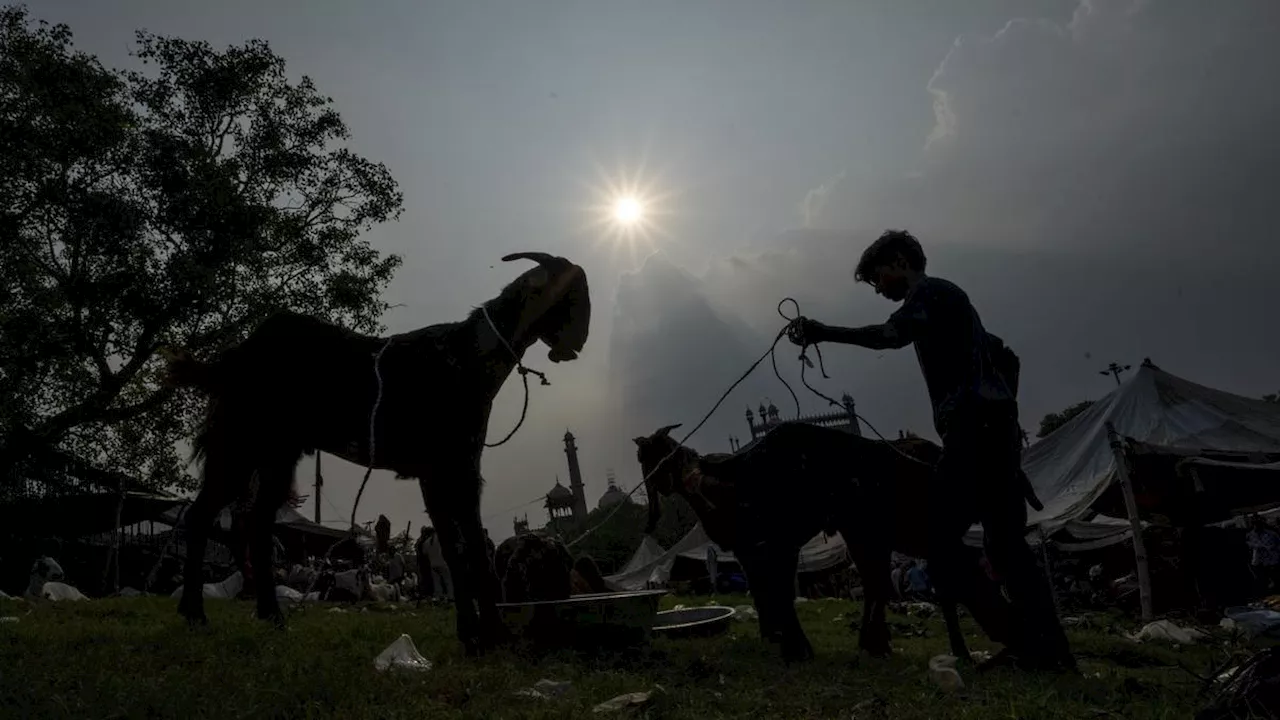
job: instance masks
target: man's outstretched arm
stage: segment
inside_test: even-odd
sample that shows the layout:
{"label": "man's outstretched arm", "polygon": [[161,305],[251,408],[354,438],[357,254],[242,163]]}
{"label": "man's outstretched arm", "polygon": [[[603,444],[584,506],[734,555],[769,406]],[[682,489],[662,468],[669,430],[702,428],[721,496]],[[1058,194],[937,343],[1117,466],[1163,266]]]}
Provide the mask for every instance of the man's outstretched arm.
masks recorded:
{"label": "man's outstretched arm", "polygon": [[825,326],[819,334],[822,341],[844,344],[854,345],[873,350],[900,349],[910,344],[911,340],[904,335],[892,324],[887,323],[853,328],[833,326]]}

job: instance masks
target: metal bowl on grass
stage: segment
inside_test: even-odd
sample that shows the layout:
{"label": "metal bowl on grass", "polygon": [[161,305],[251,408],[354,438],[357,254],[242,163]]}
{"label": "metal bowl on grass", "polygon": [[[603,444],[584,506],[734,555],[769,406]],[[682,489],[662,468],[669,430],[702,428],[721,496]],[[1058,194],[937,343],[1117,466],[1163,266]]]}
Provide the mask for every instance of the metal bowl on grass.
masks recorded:
{"label": "metal bowl on grass", "polygon": [[735,608],[719,606],[707,606],[703,607],[676,609],[657,613],[653,628],[654,632],[665,637],[679,638],[696,637],[709,637],[723,633],[728,629],[736,612]]}
{"label": "metal bowl on grass", "polygon": [[657,614],[659,599],[669,591],[660,589],[575,595],[563,600],[518,603],[499,603],[497,607],[507,627],[517,636],[541,645],[603,647],[622,647],[638,645],[648,641]]}

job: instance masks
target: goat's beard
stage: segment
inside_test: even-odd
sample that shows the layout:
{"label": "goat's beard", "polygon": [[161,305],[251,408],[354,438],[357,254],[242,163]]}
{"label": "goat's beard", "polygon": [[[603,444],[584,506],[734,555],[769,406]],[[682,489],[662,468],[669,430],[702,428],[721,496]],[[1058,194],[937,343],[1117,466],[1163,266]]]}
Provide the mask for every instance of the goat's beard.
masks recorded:
{"label": "goat's beard", "polygon": [[575,360],[578,356],[577,352],[568,348],[561,348],[553,346],[548,353],[548,359],[552,362],[556,363]]}

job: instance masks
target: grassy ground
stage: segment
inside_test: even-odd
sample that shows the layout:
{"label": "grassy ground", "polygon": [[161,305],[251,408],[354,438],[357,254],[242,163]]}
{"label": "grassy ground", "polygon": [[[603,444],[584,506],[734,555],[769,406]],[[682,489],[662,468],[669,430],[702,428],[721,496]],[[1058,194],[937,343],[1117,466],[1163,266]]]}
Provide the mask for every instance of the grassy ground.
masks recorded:
{"label": "grassy ground", "polygon": [[[475,661],[464,658],[454,638],[452,610],[372,607],[363,612],[332,612],[318,606],[292,612],[289,632],[279,633],[252,619],[250,603],[209,601],[210,627],[192,631],[179,621],[172,599],[143,598],[40,605],[0,601],[0,615],[17,616],[19,621],[0,623],[0,716],[39,718],[277,718],[593,718],[593,706],[624,693],[662,688],[647,707],[625,711],[628,715],[656,718],[1079,718],[1084,717],[1187,718],[1201,705],[1198,681],[1175,665],[1178,661],[1202,673],[1222,648],[1138,646],[1097,617],[1071,630],[1083,677],[1036,677],[1001,671],[979,677],[961,668],[967,687],[958,693],[941,690],[929,679],[928,658],[947,651],[941,620],[894,615],[895,657],[882,661],[858,657],[846,619],[856,617],[856,603],[826,599],[800,605],[801,618],[820,658],[802,667],[784,667],[772,649],[759,643],[755,622],[736,623],[727,635],[703,640],[658,640],[637,658],[582,658],[565,654],[535,660],[504,651]],[[425,673],[375,672],[372,659],[402,632],[408,633],[435,668]],[[544,678],[573,683],[564,695],[550,700],[521,697],[514,693]],[[706,603],[706,599],[667,598],[663,605]],[[719,598],[721,604],[742,604],[743,598]],[[974,649],[989,647],[975,638]]]}

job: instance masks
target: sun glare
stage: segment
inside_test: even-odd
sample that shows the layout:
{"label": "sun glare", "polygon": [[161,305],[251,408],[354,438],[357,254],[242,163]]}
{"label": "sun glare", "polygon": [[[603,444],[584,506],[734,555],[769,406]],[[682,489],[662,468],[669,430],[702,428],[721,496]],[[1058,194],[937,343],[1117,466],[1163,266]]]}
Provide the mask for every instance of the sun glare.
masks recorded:
{"label": "sun glare", "polygon": [[645,172],[643,162],[638,170],[628,171],[622,168],[609,172],[597,164],[598,180],[586,187],[595,201],[583,208],[584,230],[595,238],[596,242],[612,247],[615,253],[629,254],[631,263],[635,263],[657,248],[657,240],[668,236],[662,222],[671,212],[672,193],[659,191],[660,179]]}
{"label": "sun glare", "polygon": [[613,213],[615,220],[624,225],[632,225],[641,220],[643,215],[644,208],[640,201],[633,197],[625,196],[617,199],[614,204]]}

